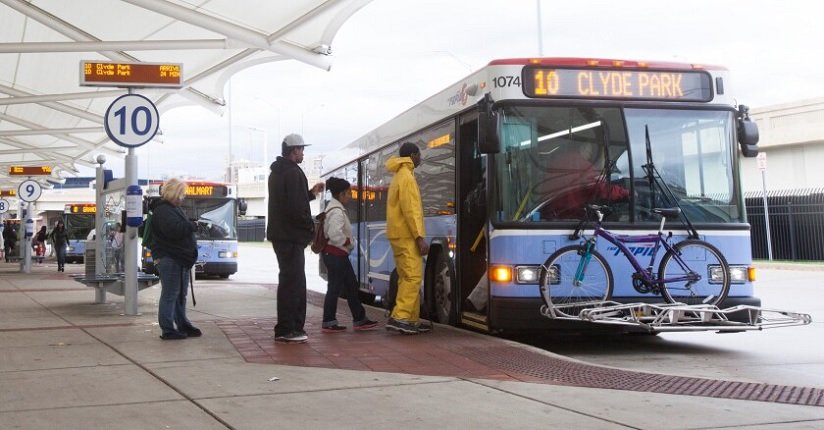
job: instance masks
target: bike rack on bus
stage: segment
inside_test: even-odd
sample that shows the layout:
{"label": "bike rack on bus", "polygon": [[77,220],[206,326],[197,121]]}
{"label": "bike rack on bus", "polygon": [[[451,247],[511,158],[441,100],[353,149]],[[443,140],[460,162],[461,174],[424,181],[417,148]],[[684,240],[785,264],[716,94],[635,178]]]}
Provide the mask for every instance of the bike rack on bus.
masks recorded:
{"label": "bike rack on bus", "polygon": [[[781,327],[807,325],[813,321],[809,314],[762,308],[748,305],[739,305],[723,309],[710,305],[661,304],[639,303],[622,304],[609,301],[598,306],[583,308],[577,317],[561,316],[555,313],[547,306],[541,306],[541,313],[546,317],[558,320],[581,321],[603,324],[638,328],[651,333],[660,332],[709,331],[726,332],[736,332]],[[736,314],[736,321],[729,318],[730,314]]]}

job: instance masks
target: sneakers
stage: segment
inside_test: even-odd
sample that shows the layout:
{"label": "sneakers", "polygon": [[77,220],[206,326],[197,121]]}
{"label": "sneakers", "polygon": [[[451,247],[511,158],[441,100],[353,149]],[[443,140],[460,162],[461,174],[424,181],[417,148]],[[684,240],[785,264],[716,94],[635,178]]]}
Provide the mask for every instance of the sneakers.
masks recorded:
{"label": "sneakers", "polygon": [[305,332],[301,331],[296,331],[294,332],[288,333],[284,335],[276,335],[274,341],[282,343],[304,343],[309,339]]}
{"label": "sneakers", "polygon": [[193,326],[189,326],[184,329],[184,333],[189,337],[198,337],[202,336],[202,331],[199,329]]}
{"label": "sneakers", "polygon": [[363,321],[357,322],[354,325],[354,330],[357,331],[362,331],[369,330],[374,328],[378,325],[377,321],[370,320],[368,319],[364,319]]}
{"label": "sneakers", "polygon": [[187,337],[188,336],[184,333],[180,332],[171,332],[160,335],[162,336],[159,337],[164,340],[177,340],[186,339]]}
{"label": "sneakers", "polygon": [[431,331],[432,327],[431,323],[429,324],[424,325],[424,324],[419,323],[414,326],[418,329],[419,334],[420,333],[427,333]]}
{"label": "sneakers", "polygon": [[419,328],[412,324],[406,321],[398,320],[390,318],[386,324],[385,327],[387,331],[394,331],[403,334],[415,335],[420,333]]}
{"label": "sneakers", "polygon": [[345,332],[346,330],[346,326],[343,326],[336,324],[335,325],[322,327],[321,331],[324,333],[334,333]]}

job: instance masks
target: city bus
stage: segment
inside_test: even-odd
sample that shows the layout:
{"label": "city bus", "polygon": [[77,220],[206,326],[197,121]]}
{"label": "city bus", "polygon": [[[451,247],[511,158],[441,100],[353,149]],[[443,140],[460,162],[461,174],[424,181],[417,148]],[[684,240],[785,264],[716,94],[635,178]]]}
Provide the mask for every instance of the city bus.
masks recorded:
{"label": "city bus", "polygon": [[96,203],[72,203],[65,205],[64,209],[63,220],[68,237],[68,243],[66,253],[66,263],[80,263],[84,262],[86,246],[86,241],[91,230],[95,228]]}
{"label": "city bus", "polygon": [[[414,171],[421,193],[430,253],[425,257],[421,312],[436,321],[494,333],[550,328],[560,324],[540,314],[542,303],[538,284],[542,266],[553,251],[582,241],[576,233],[587,228],[586,204],[608,205],[611,209],[603,226],[628,238],[657,232],[661,218],[651,209],[679,206],[684,215],[667,221],[666,229],[676,241],[695,234],[719,248],[727,258],[732,286],[724,307],[742,304],[759,306],[761,301],[754,294],[750,236],[740,184],[739,157],[757,155],[757,128],[729,91],[731,74],[722,67],[694,64],[570,58],[498,59],[351,143],[335,154],[347,154],[334,167],[324,170],[323,177],[342,177],[352,183],[352,200],[347,209],[359,245],[350,257],[365,301],[385,296],[394,270],[393,254],[386,236],[386,190],[392,178],[383,165],[405,141],[419,145],[424,162]],[[663,302],[662,298],[632,279],[633,269],[613,245],[600,240],[596,250],[608,260],[614,276],[613,300],[620,302]],[[628,247],[638,256],[649,252],[649,244],[629,242]],[[643,166],[653,160],[660,175],[654,182]]]}
{"label": "city bus", "polygon": [[[238,271],[238,215],[245,211],[245,201],[236,199],[235,188],[225,183],[202,181],[185,181],[187,186],[185,198],[181,204],[181,208],[188,218],[197,224],[196,236],[198,249],[196,268],[196,274],[226,278]],[[148,212],[151,202],[160,198],[160,183],[155,182],[147,187],[144,212]],[[156,273],[150,250],[143,247],[142,258],[142,268],[145,273]]]}

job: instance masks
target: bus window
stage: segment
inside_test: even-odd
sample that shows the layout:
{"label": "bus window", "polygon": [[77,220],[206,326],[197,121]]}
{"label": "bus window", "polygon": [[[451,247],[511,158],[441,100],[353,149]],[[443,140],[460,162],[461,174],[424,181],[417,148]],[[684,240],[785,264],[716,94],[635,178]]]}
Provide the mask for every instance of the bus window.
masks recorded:
{"label": "bus window", "polygon": [[[744,222],[740,197],[734,195],[735,186],[731,158],[734,149],[726,146],[733,142],[732,111],[665,110],[645,109],[626,109],[626,119],[633,152],[633,168],[638,194],[636,216],[639,221],[658,222],[658,217],[649,215],[649,207],[669,207],[678,203],[692,222]],[[649,129],[653,161],[662,178],[678,200],[673,202],[657,189],[650,189],[646,176],[641,166],[647,163],[645,128]]]}
{"label": "bus window", "polygon": [[[496,158],[497,176],[498,221],[536,222],[541,221],[581,220],[584,216],[584,208],[587,203],[610,204],[613,208],[609,220],[629,220],[629,171],[626,160],[627,145],[620,110],[611,108],[554,107],[510,107],[505,109],[501,135],[505,154]],[[623,155],[624,160],[621,171],[618,161]]]}

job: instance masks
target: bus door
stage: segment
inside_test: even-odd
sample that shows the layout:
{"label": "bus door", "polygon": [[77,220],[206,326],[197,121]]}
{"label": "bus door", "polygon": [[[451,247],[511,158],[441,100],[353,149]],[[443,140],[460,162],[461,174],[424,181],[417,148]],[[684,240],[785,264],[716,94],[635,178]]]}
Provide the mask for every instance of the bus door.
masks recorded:
{"label": "bus door", "polygon": [[394,145],[372,154],[363,161],[361,168],[362,175],[361,190],[363,209],[363,222],[359,228],[362,240],[358,245],[364,253],[361,267],[363,271],[360,278],[362,285],[368,285],[371,294],[384,298],[388,289],[391,272],[394,268],[394,260],[390,245],[386,235],[386,202],[388,186],[391,181],[391,174],[387,172],[384,166],[389,157],[397,153],[397,146]]}
{"label": "bus door", "polygon": [[481,155],[478,150],[478,127],[477,112],[461,119],[456,147],[458,164],[458,188],[457,193],[459,205],[456,272],[458,287],[454,294],[461,323],[484,330],[488,329],[486,318],[489,287],[487,275],[487,237],[488,229],[487,216],[486,157]]}

